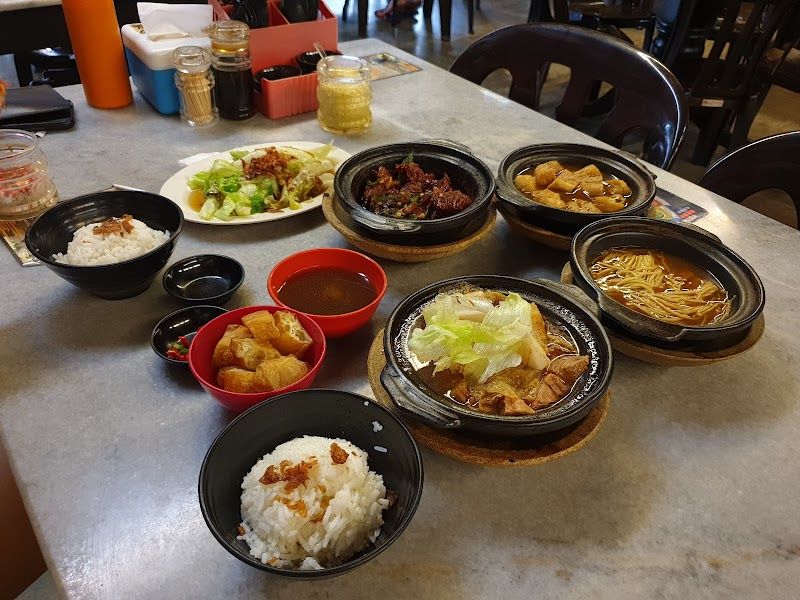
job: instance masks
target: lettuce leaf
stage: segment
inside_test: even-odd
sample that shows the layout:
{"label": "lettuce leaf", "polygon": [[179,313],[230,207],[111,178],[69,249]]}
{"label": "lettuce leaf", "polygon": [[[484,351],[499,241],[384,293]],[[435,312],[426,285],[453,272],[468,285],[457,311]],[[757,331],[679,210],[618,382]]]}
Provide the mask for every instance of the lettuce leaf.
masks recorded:
{"label": "lettuce leaf", "polygon": [[512,293],[496,306],[481,293],[458,294],[440,294],[423,311],[426,327],[414,330],[409,340],[409,348],[421,362],[435,362],[434,373],[449,369],[461,371],[470,383],[485,383],[491,376],[504,370],[521,364],[538,369],[545,368],[548,361],[545,348],[534,338],[531,317],[531,305],[516,293]]}

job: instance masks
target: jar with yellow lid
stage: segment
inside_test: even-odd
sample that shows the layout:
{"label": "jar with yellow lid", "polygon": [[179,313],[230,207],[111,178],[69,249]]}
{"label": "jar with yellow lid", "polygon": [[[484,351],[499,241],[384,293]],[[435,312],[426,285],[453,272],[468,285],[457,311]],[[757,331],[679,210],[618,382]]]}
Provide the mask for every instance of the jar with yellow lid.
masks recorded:
{"label": "jar with yellow lid", "polygon": [[319,105],[317,116],[320,126],[327,131],[338,134],[356,134],[366,131],[372,123],[370,78],[371,70],[369,64],[360,58],[349,56],[328,56],[319,61],[317,67],[318,83],[317,94]]}

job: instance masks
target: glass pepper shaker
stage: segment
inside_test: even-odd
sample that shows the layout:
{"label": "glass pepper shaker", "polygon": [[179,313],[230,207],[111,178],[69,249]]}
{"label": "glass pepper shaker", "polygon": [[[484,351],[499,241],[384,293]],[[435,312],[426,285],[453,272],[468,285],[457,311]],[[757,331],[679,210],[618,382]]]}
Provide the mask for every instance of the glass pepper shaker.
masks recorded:
{"label": "glass pepper shaker", "polygon": [[242,120],[251,117],[255,111],[252,93],[252,64],[249,45],[250,27],[241,21],[215,21],[208,30],[211,43],[211,58],[212,68],[216,81],[216,102],[220,117],[231,120]]}
{"label": "glass pepper shaker", "polygon": [[211,57],[206,49],[196,46],[183,46],[175,49],[174,53],[175,77],[175,83],[179,92],[181,117],[183,121],[191,126],[202,127],[213,125],[218,119],[218,113],[215,103],[214,93],[215,79],[211,69]]}
{"label": "glass pepper shaker", "polygon": [[318,84],[317,93],[319,104],[317,115],[320,126],[327,131],[338,134],[356,134],[366,131],[372,123],[371,102],[372,97],[370,83],[371,69],[367,62],[357,57],[332,55],[321,59],[317,65]]}

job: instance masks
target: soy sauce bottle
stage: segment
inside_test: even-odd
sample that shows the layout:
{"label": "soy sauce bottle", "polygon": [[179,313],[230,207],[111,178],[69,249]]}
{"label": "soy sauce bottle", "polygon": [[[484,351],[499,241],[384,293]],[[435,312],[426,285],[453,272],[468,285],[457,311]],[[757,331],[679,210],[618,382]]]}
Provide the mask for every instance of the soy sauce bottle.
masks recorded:
{"label": "soy sauce bottle", "polygon": [[220,117],[231,120],[242,120],[251,117],[255,111],[252,93],[252,84],[251,61],[249,45],[249,26],[242,22],[230,20],[213,22],[209,34],[211,43],[212,67],[216,83],[216,102]]}

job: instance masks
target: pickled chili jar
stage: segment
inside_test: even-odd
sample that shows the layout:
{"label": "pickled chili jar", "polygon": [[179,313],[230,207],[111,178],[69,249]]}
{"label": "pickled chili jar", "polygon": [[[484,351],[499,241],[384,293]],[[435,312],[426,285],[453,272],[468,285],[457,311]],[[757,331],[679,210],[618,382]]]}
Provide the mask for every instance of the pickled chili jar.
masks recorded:
{"label": "pickled chili jar", "polygon": [[249,44],[250,30],[246,23],[231,20],[227,21],[216,21],[208,28],[211,45],[211,63],[216,85],[215,93],[217,106],[220,117],[231,120],[242,120],[250,117],[256,112],[252,92],[252,63]]}
{"label": "pickled chili jar", "polygon": [[317,116],[320,126],[327,131],[338,134],[356,134],[366,131],[372,123],[371,102],[372,98],[370,82],[371,70],[367,62],[357,57],[332,55],[324,58],[317,64],[318,85],[317,94],[319,105]]}
{"label": "pickled chili jar", "polygon": [[25,130],[0,130],[0,220],[8,221],[24,219],[37,216],[55,204],[58,199],[57,191],[49,173],[47,160],[39,145],[38,138]]}

